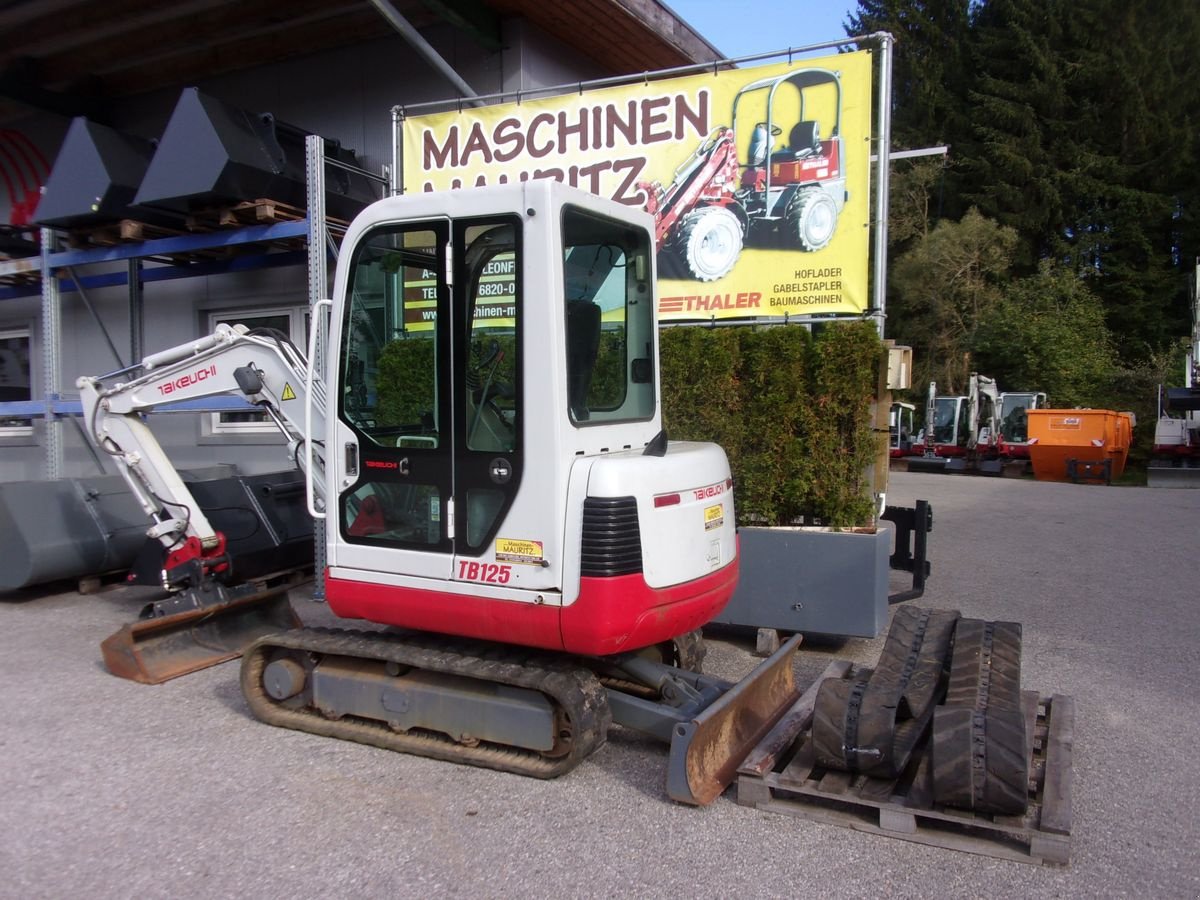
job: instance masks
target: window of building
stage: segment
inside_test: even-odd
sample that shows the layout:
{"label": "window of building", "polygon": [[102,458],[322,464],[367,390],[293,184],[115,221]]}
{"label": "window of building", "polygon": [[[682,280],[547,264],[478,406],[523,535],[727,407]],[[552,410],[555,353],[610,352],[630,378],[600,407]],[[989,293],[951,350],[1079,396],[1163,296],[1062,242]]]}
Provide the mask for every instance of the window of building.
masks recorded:
{"label": "window of building", "polygon": [[[32,401],[31,384],[31,348],[30,331],[26,329],[0,329],[0,403]],[[30,436],[33,432],[33,423],[31,417],[0,414],[0,437]]]}
{"label": "window of building", "polygon": [[[307,352],[307,342],[310,314],[308,306],[261,309],[227,310],[209,313],[208,329],[213,332],[219,324],[237,325],[241,324],[252,330],[263,328],[274,329],[284,334],[300,348],[302,353]],[[210,430],[212,434],[279,434],[278,430],[265,413],[236,411],[215,413],[210,416]]]}

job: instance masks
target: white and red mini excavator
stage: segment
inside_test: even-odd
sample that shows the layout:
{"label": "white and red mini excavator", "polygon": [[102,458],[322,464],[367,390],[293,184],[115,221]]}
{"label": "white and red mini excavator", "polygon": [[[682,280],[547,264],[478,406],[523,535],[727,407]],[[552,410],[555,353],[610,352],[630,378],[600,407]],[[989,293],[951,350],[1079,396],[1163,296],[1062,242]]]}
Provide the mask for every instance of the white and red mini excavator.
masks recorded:
{"label": "white and red mini excavator", "polygon": [[[738,562],[731,476],[724,452],[714,444],[668,441],[661,424],[653,221],[647,214],[555,183],[537,182],[389,198],[369,206],[349,227],[340,252],[333,297],[315,306],[307,356],[278,333],[221,325],[213,335],[148,357],[135,369],[79,381],[86,431],[116,463],[153,522],[150,533],[162,546],[161,581],[171,593],[142,621],[106,641],[105,660],[117,674],[153,682],[242,654],[242,689],[255,715],[270,723],[425,755],[544,777],[565,773],[601,744],[611,720],[672,742],[669,793],[686,802],[708,802],[728,782],[738,761],[797,698],[791,663],[798,637],[736,686],[695,672],[696,630],[721,610],[737,584]],[[281,588],[238,583],[238,565],[144,422],[143,414],[165,403],[239,394],[279,425],[306,480],[309,511],[324,522],[324,593],[334,615],[395,627],[364,631],[300,627]]]}

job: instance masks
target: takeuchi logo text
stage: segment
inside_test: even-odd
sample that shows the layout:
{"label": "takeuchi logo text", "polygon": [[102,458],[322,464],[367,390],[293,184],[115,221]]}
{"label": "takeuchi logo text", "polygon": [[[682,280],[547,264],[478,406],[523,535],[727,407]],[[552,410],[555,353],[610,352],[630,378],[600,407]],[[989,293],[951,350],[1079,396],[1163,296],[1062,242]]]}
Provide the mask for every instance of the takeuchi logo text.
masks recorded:
{"label": "takeuchi logo text", "polygon": [[217,376],[217,367],[213,364],[191,373],[183,375],[169,382],[157,385],[160,395],[165,396]]}
{"label": "takeuchi logo text", "polygon": [[[649,158],[636,150],[661,143],[690,141],[707,136],[710,130],[710,94],[703,88],[693,96],[683,92],[618,102],[581,104],[565,110],[536,112],[528,117],[509,116],[494,123],[478,120],[467,124],[451,123],[443,135],[428,127],[421,132],[421,161],[424,172],[463,172],[450,178],[450,189],[543,178],[555,179],[631,206],[644,206],[647,198],[639,186]],[[485,168],[498,164],[506,166],[490,180]],[[444,186],[425,181],[423,191],[431,191]],[[565,156],[572,164],[562,164]]]}

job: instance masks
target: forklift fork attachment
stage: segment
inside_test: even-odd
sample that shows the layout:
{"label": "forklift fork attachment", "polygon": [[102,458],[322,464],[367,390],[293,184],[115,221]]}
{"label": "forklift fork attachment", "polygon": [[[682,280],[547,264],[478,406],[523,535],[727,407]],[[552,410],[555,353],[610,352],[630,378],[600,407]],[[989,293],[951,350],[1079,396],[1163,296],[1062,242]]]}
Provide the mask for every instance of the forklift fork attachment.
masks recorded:
{"label": "forklift fork attachment", "polygon": [[299,627],[301,623],[290,605],[287,589],[296,585],[285,583],[216,604],[159,617],[144,619],[125,626],[102,642],[101,647],[106,668],[114,675],[147,684],[156,684],[240,657],[248,646],[261,637]]}
{"label": "forklift fork attachment", "polygon": [[793,659],[803,637],[797,633],[751,673],[690,721],[677,724],[672,735],[667,781],[667,794],[676,801],[693,805],[707,805],[717,798],[736,776],[738,766],[801,695],[794,682]]}

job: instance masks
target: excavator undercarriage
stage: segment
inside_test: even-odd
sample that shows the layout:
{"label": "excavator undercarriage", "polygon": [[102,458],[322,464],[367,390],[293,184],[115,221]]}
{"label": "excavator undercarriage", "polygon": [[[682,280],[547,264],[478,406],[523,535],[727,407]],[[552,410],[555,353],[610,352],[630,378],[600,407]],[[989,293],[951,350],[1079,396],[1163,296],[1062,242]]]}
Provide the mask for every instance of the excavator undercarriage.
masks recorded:
{"label": "excavator undercarriage", "polygon": [[711,802],[736,775],[736,766],[797,698],[791,662],[801,640],[796,636],[738,685],[632,654],[606,658],[588,658],[430,634],[304,628],[261,638],[243,654],[240,685],[254,715],[265,723],[422,756],[546,779],[565,774],[604,744],[611,723],[642,731],[672,744],[667,790],[675,800],[696,805]]}

